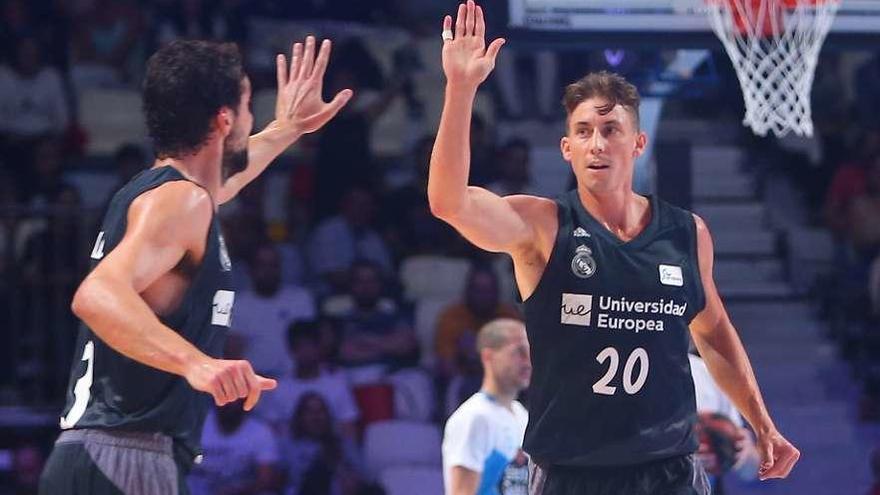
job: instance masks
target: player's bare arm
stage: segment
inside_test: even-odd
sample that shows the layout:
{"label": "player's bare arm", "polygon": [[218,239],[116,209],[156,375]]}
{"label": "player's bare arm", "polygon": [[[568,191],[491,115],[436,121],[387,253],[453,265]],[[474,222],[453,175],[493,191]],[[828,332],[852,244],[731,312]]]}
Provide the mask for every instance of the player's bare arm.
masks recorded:
{"label": "player's bare arm", "polygon": [[316,57],[315,52],[316,39],[309,35],[304,43],[295,43],[292,48],[289,64],[283,53],[276,57],[277,95],[275,109],[275,119],[260,132],[249,138],[248,153],[248,167],[243,171],[230,177],[221,189],[218,200],[222,204],[235,197],[241,189],[261,174],[274,159],[303,135],[317,131],[338,113],[350,99],[353,93],[350,89],[341,90],[329,103],[322,101],[323,81],[331,50],[331,40],[323,40]]}
{"label": "player's bare arm", "polygon": [[450,493],[453,495],[475,495],[479,486],[481,476],[480,473],[461,466],[454,466],[451,471],[450,483],[451,487]]}
{"label": "player's bare arm", "polygon": [[706,299],[706,306],[694,319],[690,327],[695,344],[714,379],[753,427],[757,435],[757,447],[761,458],[760,479],[787,477],[800,455],[799,451],[778,432],[766,408],[750,363],[736,330],[731,322],[715,285],[712,273],[714,261],[714,250],[711,235],[704,221],[694,214],[697,230],[698,251],[701,279]]}
{"label": "player's bare arm", "polygon": [[[550,251],[555,233],[538,232],[541,225],[556,225],[556,208],[553,200],[523,195],[501,197],[483,188],[468,185],[470,161],[470,143],[469,132],[476,91],[492,70],[504,40],[499,38],[485,46],[485,24],[482,9],[470,0],[465,4],[461,4],[456,17],[453,37],[445,36],[442,52],[442,64],[447,81],[443,111],[431,159],[428,188],[428,197],[433,214],[453,226],[469,241],[484,250],[512,254],[517,268],[517,278],[533,279],[532,283],[523,283],[520,287],[535,286],[542,270],[540,242],[548,237],[552,240],[545,248],[544,265]],[[453,32],[453,19],[448,15],[443,22],[443,32]],[[532,276],[527,276],[528,266],[540,266],[540,270]]]}
{"label": "player's bare arm", "polygon": [[261,392],[275,387],[275,381],[256,375],[248,362],[213,359],[200,351],[176,332],[162,323],[156,315],[170,313],[181,299],[188,283],[186,271],[202,262],[214,206],[208,192],[191,183],[179,181],[166,184],[144,194],[133,202],[128,213],[126,233],[116,248],[109,253],[82,282],[73,299],[72,310],[97,335],[114,350],[143,364],[184,377],[197,390],[211,394],[218,406],[246,396],[245,408],[250,409],[256,404]]}

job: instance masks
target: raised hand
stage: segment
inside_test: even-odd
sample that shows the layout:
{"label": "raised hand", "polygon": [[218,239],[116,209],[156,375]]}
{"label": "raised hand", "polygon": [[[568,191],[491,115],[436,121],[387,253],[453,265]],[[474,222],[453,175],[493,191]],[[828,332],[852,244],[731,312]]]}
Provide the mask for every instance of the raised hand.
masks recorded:
{"label": "raised hand", "polygon": [[349,101],[353,94],[352,90],[345,89],[336,94],[328,104],[322,98],[323,80],[331,49],[331,41],[324,39],[316,58],[315,53],[315,38],[308,35],[303,49],[303,43],[294,43],[289,66],[283,53],[277,56],[277,80],[278,90],[275,113],[276,125],[302,134],[314,132],[326,124]]}
{"label": "raised hand", "polygon": [[453,28],[453,20],[451,16],[446,16],[443,21],[444,39],[442,51],[442,65],[448,83],[474,89],[485,80],[494,68],[496,58],[505,40],[501,38],[495,39],[487,48],[485,40],[485,23],[482,8],[476,5],[473,0],[468,0],[466,4],[460,4],[455,22],[454,34],[449,36]]}

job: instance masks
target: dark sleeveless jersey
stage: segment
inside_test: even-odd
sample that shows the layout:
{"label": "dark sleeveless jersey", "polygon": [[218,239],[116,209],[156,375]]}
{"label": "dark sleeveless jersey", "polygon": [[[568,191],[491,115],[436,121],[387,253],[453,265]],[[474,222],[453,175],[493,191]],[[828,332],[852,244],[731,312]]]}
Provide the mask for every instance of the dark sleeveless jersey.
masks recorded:
{"label": "dark sleeveless jersey", "polygon": [[[192,389],[184,378],[146,366],[122,355],[103,343],[84,323],[79,332],[61,428],[94,428],[163,433],[172,437],[178,450],[193,459],[198,452],[201,432],[205,416],[212,402],[210,396]],[[211,220],[203,261],[193,272],[190,284],[178,309],[159,319],[209,356],[220,357],[230,321],[234,295],[231,288],[230,263],[216,215]],[[129,207],[138,196],[171,181],[186,180],[174,167],[167,166],[143,171],[117,192],[109,205],[91,255],[91,269],[119,243],[125,234]]]}
{"label": "dark sleeveless jersey", "polygon": [[695,223],[691,213],[650,197],[652,217],[646,228],[628,243],[618,239],[585,210],[575,190],[557,199],[559,228],[553,251],[537,288],[524,304],[534,374],[528,394],[529,420],[523,447],[539,464],[578,466],[616,466],[637,464],[694,452],[698,446],[693,430],[696,418],[695,393],[688,360],[688,323],[704,308],[705,300],[698,267]]}

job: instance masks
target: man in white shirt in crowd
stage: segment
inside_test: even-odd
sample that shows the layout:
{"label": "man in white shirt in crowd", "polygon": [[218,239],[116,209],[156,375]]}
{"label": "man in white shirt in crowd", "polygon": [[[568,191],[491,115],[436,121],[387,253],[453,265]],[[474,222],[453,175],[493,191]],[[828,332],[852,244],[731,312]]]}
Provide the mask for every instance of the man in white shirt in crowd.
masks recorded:
{"label": "man in white shirt in crowd", "polygon": [[528,491],[528,473],[527,458],[521,448],[528,418],[526,410],[516,399],[518,393],[528,387],[531,376],[530,349],[523,322],[512,319],[496,319],[485,325],[477,335],[477,347],[484,370],[482,389],[464,402],[452,415],[446,424],[442,448],[445,495],[526,495]]}
{"label": "man in white shirt in crowd", "polygon": [[234,332],[245,339],[245,358],[250,361],[255,369],[267,376],[278,377],[288,375],[292,369],[291,359],[287,352],[286,339],[288,326],[296,321],[309,320],[314,319],[316,314],[314,299],[310,292],[300,287],[282,285],[280,258],[277,248],[272,244],[266,243],[255,250],[250,266],[253,288],[236,297],[235,315],[233,321]]}
{"label": "man in white shirt in crowd", "polygon": [[[689,356],[691,372],[694,382],[697,411],[701,417],[705,414],[718,414],[730,420],[737,430],[737,435],[734,442],[735,456],[733,465],[731,469],[742,481],[756,481],[760,459],[755,443],[753,435],[749,429],[745,427],[743,419],[730,399],[720,389],[711,376],[704,361],[692,350]],[[713,473],[719,470],[718,461],[715,457],[715,453],[707,451],[706,446],[701,443],[698,455],[708,472]],[[713,485],[717,485],[722,481],[719,474],[713,481]]]}
{"label": "man in white shirt in crowd", "polygon": [[340,434],[352,441],[356,441],[356,423],[359,417],[359,412],[350,385],[344,372],[340,370],[332,370],[327,363],[322,360],[320,345],[320,322],[310,321],[303,321],[290,324],[287,335],[288,348],[294,363],[294,372],[278,379],[278,386],[272,394],[265,394],[255,411],[258,415],[273,427],[280,436],[286,436],[292,416],[303,396],[308,392],[314,392],[322,396],[329,407]]}
{"label": "man in white shirt in crowd", "polygon": [[261,495],[265,493],[272,493],[280,487],[281,478],[278,470],[279,456],[278,446],[270,429],[259,420],[246,414],[243,409],[243,401],[239,400],[216,409],[209,413],[204,426],[202,436],[203,458],[194,467],[189,477],[189,485],[192,495]]}

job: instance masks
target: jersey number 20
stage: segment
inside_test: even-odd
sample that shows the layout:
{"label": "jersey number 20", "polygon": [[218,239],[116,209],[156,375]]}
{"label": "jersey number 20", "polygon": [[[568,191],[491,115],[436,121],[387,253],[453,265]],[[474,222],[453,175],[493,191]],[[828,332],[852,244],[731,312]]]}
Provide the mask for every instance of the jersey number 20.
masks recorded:
{"label": "jersey number 20", "polygon": [[[648,355],[645,349],[641,348],[636,348],[630,355],[625,363],[622,380],[623,386],[626,393],[630,395],[636,394],[643,386],[647,378],[649,370],[649,362]],[[616,387],[608,385],[616,375],[619,365],[620,358],[617,349],[609,347],[602,350],[595,359],[600,363],[610,360],[610,365],[605,375],[592,386],[594,393],[605,395],[614,395],[616,392]],[[639,364],[639,375],[633,382],[633,370],[637,361]]]}

